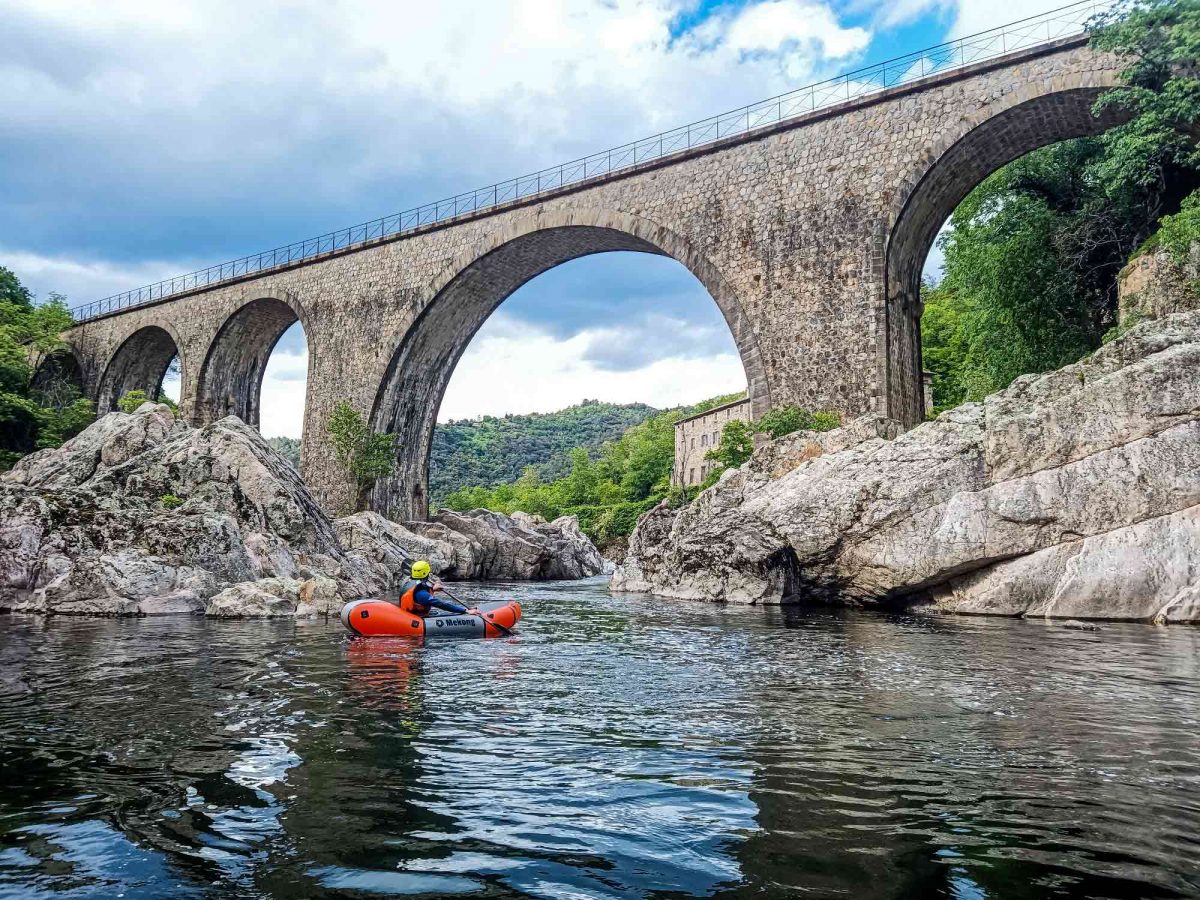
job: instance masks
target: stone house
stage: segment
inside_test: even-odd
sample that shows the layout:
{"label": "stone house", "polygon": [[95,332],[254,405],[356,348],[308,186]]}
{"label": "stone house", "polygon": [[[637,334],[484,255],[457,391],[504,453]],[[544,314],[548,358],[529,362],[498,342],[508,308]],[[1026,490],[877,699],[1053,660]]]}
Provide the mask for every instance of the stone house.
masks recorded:
{"label": "stone house", "polygon": [[705,458],[707,453],[719,446],[721,433],[726,423],[735,419],[748,423],[752,421],[750,400],[740,399],[679,420],[675,426],[675,458],[671,480],[673,485],[691,487],[701,483],[716,463]]}

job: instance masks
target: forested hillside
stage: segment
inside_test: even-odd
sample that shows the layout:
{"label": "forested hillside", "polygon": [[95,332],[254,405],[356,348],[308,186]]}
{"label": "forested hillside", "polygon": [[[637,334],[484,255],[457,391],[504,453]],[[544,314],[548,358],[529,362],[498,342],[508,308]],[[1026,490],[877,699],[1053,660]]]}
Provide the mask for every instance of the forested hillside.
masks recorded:
{"label": "forested hillside", "polygon": [[553,413],[490,417],[439,424],[435,432],[430,465],[430,494],[437,503],[459,489],[469,486],[492,486],[517,480],[529,466],[535,467],[541,479],[551,481],[566,475],[571,467],[569,452],[578,446],[593,451],[606,441],[617,439],[629,428],[640,423],[657,411],[644,403],[623,405],[584,400],[581,404]]}

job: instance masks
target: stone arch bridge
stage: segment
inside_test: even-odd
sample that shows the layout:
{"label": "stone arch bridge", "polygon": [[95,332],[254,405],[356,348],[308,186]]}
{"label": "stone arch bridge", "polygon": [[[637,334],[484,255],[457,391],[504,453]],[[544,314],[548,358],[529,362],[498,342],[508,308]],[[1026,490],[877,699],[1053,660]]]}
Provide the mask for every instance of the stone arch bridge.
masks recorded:
{"label": "stone arch bridge", "polygon": [[849,417],[873,412],[913,424],[923,417],[920,353],[920,271],[938,229],[964,196],[993,170],[1042,145],[1098,132],[1112,123],[1094,118],[1091,105],[1116,78],[1116,61],[1097,54],[1079,34],[944,71],[647,162],[387,237],[218,282],[86,319],[65,335],[82,371],[85,390],[105,412],[128,389],[156,390],[172,357],[181,359],[183,415],[198,425],[232,413],[257,426],[263,370],[276,340],[299,319],[310,348],[302,462],[305,478],[327,507],[344,507],[351,491],[332,454],[324,427],[335,403],[345,398],[369,417],[374,428],[398,433],[398,474],[374,489],[371,506],[398,519],[426,515],[428,460],[437,409],[454,368],[475,332],[503,300],[529,279],[568,260],[605,251],[638,251],[672,256],[698,277],[722,311],[742,357],[755,415],[784,402],[838,410]]}

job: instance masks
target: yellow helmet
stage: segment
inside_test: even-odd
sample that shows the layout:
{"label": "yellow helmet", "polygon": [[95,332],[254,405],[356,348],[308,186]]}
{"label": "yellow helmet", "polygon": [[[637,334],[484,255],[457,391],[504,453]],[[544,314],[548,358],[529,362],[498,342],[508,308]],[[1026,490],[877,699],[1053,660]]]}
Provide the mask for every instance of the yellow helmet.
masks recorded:
{"label": "yellow helmet", "polygon": [[421,580],[429,577],[431,570],[430,564],[424,560],[418,560],[412,563],[411,570],[411,575],[414,579]]}

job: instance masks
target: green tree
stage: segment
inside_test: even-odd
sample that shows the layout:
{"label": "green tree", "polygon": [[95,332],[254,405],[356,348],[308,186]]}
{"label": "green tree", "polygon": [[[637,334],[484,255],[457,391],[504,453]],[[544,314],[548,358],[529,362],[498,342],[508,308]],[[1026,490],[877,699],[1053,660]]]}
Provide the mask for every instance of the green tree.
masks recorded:
{"label": "green tree", "polygon": [[996,172],[970,193],[951,217],[951,228],[940,240],[945,256],[944,280],[935,288],[926,288],[922,332],[924,365],[933,373],[935,411],[1003,389],[1018,375],[1061,367],[1097,347],[1116,325],[1118,272],[1160,225],[1186,227],[1187,209],[1176,216],[1185,198],[1200,186],[1200,70],[1196,67],[1200,45],[1200,0],[1140,0],[1125,3],[1096,20],[1092,42],[1098,49],[1116,53],[1125,61],[1120,86],[1106,92],[1097,105],[1098,113],[1118,107],[1129,119],[1099,137],[1069,141],[1035,151]]}
{"label": "green tree", "polygon": [[1185,199],[1178,214],[1164,217],[1161,221],[1160,229],[1157,234],[1158,242],[1179,263],[1183,263],[1187,258],[1193,245],[1200,241],[1200,190]]}
{"label": "green tree", "polygon": [[54,356],[65,349],[60,335],[72,322],[61,297],[53,294],[49,303],[37,305],[31,293],[10,270],[0,267],[0,469],[9,468],[24,455],[34,450],[58,446],[94,421],[94,408],[90,402],[81,398],[77,386],[56,381],[63,376],[62,367],[52,364]]}
{"label": "green tree", "polygon": [[1101,139],[1106,151],[1098,172],[1112,189],[1127,191],[1136,202],[1147,204],[1147,222],[1176,211],[1184,198],[1195,186],[1195,173],[1200,167],[1200,0],[1125,0],[1096,19],[1092,44],[1098,49],[1118,54],[1126,66],[1120,73],[1121,85],[1106,92],[1097,103],[1097,113],[1115,107],[1130,116],[1128,121],[1108,131]]}
{"label": "green tree", "polygon": [[336,404],[326,427],[338,462],[353,480],[356,488],[354,509],[361,509],[368,491],[378,479],[391,473],[395,466],[395,436],[389,433],[383,434],[374,433],[356,409],[348,401],[341,401]]}
{"label": "green tree", "polygon": [[717,447],[706,452],[705,458],[716,462],[718,474],[725,469],[739,467],[749,459],[753,452],[753,435],[749,426],[741,420],[735,419],[725,423],[722,430],[720,442]]}

